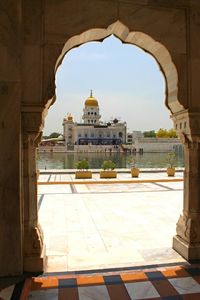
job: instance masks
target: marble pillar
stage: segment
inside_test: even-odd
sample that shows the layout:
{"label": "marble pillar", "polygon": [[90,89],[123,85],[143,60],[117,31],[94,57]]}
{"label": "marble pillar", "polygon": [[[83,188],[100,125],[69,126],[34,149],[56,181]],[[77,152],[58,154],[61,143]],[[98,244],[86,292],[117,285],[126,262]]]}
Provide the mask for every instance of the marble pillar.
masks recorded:
{"label": "marble pillar", "polygon": [[185,155],[184,187],[184,192],[183,211],[179,218],[176,229],[177,233],[173,240],[173,248],[180,254],[185,258],[190,261],[200,259],[200,138],[198,126],[200,118],[197,114],[193,115],[186,112],[181,115],[185,118],[177,118],[180,120],[177,121],[179,134],[181,140],[184,145]]}
{"label": "marble pillar", "polygon": [[36,148],[41,137],[41,133],[38,129],[41,121],[40,113],[23,113],[23,176],[23,180],[24,210],[24,242],[23,246],[24,264],[24,271],[29,272],[39,272],[44,270],[45,266],[45,250],[43,242],[43,234],[41,228],[38,223],[38,217],[37,194],[37,181],[36,158]]}

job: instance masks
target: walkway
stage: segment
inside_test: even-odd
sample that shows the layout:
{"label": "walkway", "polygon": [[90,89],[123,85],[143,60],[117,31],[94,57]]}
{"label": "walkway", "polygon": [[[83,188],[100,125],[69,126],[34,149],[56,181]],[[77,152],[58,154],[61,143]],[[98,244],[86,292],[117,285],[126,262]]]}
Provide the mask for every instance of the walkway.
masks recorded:
{"label": "walkway", "polygon": [[111,179],[100,179],[99,170],[93,170],[92,179],[75,179],[75,174],[73,173],[77,170],[69,171],[57,170],[57,172],[53,171],[42,171],[39,177],[38,184],[67,184],[74,183],[78,184],[87,183],[96,183],[101,184],[108,183],[106,184],[113,183],[123,183],[146,182],[158,182],[183,181],[183,172],[181,171],[176,172],[176,177],[168,177],[164,168],[161,172],[161,168],[156,172],[151,169],[145,169],[140,173],[138,178],[132,178],[130,172],[127,172],[127,169],[119,169],[117,173],[117,178]]}
{"label": "walkway", "polygon": [[[180,214],[182,209],[183,195],[182,190],[183,186],[183,182],[122,183],[106,184],[76,184],[72,177],[71,184],[57,184],[43,185],[38,185],[38,197],[39,217],[44,233],[47,250],[48,260],[47,271],[50,272],[115,268],[131,266],[151,265],[152,264],[180,262],[184,260],[172,249],[172,238],[176,231],[176,223]],[[161,177],[167,179],[166,175],[157,173],[157,177]],[[145,178],[153,178],[151,174],[144,174]],[[176,178],[181,179],[182,173],[179,173]],[[50,175],[56,177],[61,175]]]}
{"label": "walkway", "polygon": [[[171,248],[172,240],[179,215],[182,211],[183,191],[182,173],[177,173],[175,179],[170,179],[163,173],[142,173],[138,181],[131,181],[130,174],[122,173],[118,177],[119,182],[108,182],[102,183],[97,174],[94,177],[92,182],[85,182],[77,183],[72,174],[46,174],[40,175],[38,189],[38,199],[39,219],[43,229],[48,256],[46,273],[37,277],[31,277],[0,292],[0,299],[7,300],[30,300],[65,300],[141,300],[178,299],[191,300],[200,299],[200,265],[190,265]],[[129,181],[122,183],[119,179]]]}

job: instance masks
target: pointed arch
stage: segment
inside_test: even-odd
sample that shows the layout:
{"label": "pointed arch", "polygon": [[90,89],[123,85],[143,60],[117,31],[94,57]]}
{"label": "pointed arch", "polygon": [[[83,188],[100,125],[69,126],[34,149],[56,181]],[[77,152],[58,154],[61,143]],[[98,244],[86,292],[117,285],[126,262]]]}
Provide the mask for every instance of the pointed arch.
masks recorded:
{"label": "pointed arch", "polygon": [[124,24],[119,21],[117,21],[106,28],[108,29],[97,28],[88,30],[84,32],[79,35],[74,36],[67,41],[64,46],[60,55],[57,60],[55,68],[55,73],[61,64],[66,53],[72,49],[88,42],[94,41],[98,41],[100,42],[111,35],[114,35],[118,38],[124,43],[131,44],[135,45],[152,55],[160,67],[161,71],[164,76],[166,84],[165,93],[165,104],[171,112],[172,114],[184,109],[178,100],[178,74],[169,52],[161,43],[156,41],[148,35],[142,32],[138,32],[130,31]]}

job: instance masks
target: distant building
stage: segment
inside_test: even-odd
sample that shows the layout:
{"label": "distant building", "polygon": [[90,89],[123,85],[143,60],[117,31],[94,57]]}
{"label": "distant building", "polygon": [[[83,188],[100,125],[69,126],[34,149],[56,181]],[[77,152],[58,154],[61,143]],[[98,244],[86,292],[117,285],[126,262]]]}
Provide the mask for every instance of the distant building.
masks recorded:
{"label": "distant building", "polygon": [[63,133],[65,144],[68,148],[72,148],[75,145],[119,145],[126,142],[126,122],[119,122],[119,120],[115,119],[111,122],[106,123],[101,121],[101,117],[100,113],[99,106],[97,99],[93,96],[91,91],[91,95],[86,100],[84,104],[83,115],[82,117],[83,121],[82,123],[78,123],[74,121],[72,115],[68,114],[63,121]]}
{"label": "distant building", "polygon": [[129,133],[127,133],[127,143],[129,144],[133,144],[136,139],[143,138],[144,136],[142,132],[140,131],[133,131]]}

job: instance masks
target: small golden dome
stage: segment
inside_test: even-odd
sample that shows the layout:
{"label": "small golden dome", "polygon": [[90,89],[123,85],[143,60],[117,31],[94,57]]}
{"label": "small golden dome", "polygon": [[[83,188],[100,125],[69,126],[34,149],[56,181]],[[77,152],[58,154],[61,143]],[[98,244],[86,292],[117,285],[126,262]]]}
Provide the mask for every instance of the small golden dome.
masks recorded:
{"label": "small golden dome", "polygon": [[87,98],[85,102],[85,106],[98,106],[98,102],[96,98],[93,97],[92,92],[92,90],[90,95],[91,96]]}
{"label": "small golden dome", "polygon": [[68,113],[66,117],[65,116],[65,120],[69,121],[73,121],[73,118],[71,114],[72,113]]}

